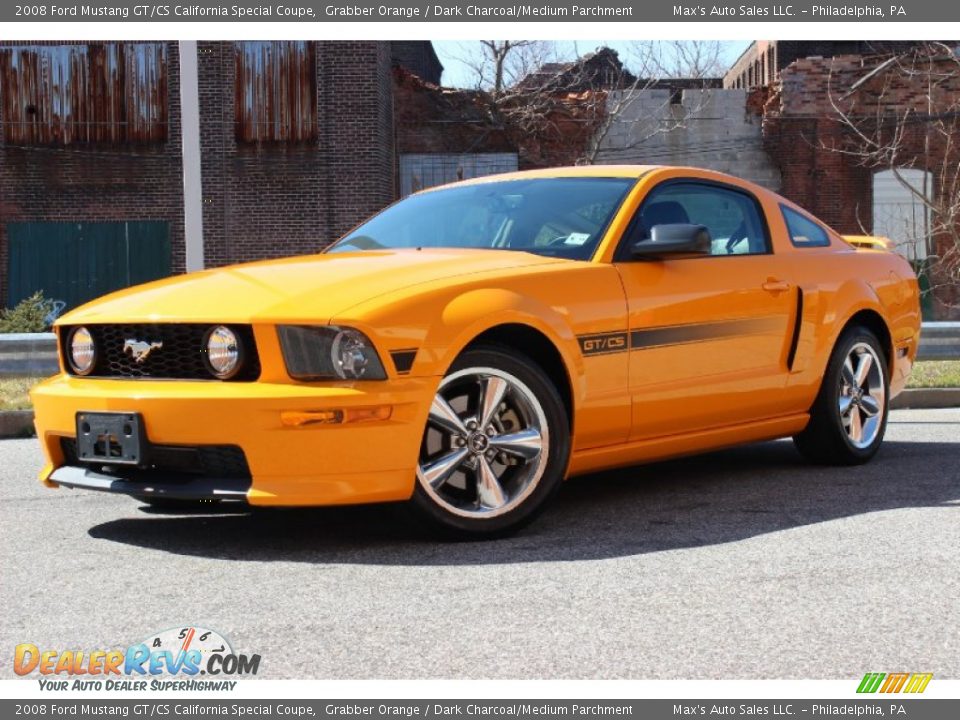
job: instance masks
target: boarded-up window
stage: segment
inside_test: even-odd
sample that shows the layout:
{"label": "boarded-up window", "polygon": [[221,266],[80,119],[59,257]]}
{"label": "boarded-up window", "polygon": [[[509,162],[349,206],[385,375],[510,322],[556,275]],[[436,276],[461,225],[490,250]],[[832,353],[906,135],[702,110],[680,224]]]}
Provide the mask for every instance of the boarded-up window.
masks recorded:
{"label": "boarded-up window", "polygon": [[100,43],[47,46],[0,46],[0,119],[3,123],[5,141],[9,144],[40,144],[161,142],[167,139],[167,68],[166,47],[161,43]]}
{"label": "boarded-up window", "polygon": [[250,41],[236,43],[236,139],[241,142],[265,142],[280,141],[297,142],[315,140],[317,135],[316,69],[314,43],[307,41]]}

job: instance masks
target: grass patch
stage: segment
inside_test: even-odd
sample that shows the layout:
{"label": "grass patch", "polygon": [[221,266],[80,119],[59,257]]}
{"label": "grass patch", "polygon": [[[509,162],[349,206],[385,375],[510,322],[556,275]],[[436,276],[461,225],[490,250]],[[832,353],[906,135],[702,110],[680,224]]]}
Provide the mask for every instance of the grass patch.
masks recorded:
{"label": "grass patch", "polygon": [[960,387],[960,361],[923,361],[915,364],[910,378],[907,387],[912,388],[951,388]]}
{"label": "grass patch", "polygon": [[24,410],[32,408],[28,394],[29,390],[43,379],[39,377],[17,377],[15,378],[0,378],[0,411]]}

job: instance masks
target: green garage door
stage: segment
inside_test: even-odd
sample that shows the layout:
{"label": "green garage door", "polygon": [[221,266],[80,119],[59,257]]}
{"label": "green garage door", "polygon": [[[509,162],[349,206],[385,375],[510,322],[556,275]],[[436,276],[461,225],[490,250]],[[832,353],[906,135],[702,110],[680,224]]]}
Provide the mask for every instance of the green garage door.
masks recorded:
{"label": "green garage door", "polygon": [[40,289],[48,299],[65,301],[68,309],[112,291],[167,276],[170,272],[170,247],[168,222],[156,221],[132,221],[128,222],[50,222],[8,223],[8,281],[7,304],[9,308]]}

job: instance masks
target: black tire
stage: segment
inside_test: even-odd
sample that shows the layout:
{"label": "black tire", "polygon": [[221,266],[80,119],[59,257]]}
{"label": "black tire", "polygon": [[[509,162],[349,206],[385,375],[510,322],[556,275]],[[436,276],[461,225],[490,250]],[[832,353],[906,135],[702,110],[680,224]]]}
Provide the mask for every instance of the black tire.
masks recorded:
{"label": "black tire", "polygon": [[[431,432],[443,434],[430,421],[425,429],[415,488],[409,507],[416,519],[447,539],[488,539],[511,534],[531,522],[558,490],[564,475],[570,450],[569,422],[563,403],[554,384],[536,362],[523,354],[502,346],[484,345],[465,351],[453,364],[441,384],[441,390],[447,383],[462,382],[465,387],[471,380],[473,370],[493,369],[519,381],[519,385],[507,384],[510,388],[500,408],[505,409],[494,422],[500,425],[502,436],[491,435],[489,451],[515,465],[504,467],[498,480],[518,481],[517,490],[511,496],[507,484],[503,485],[505,505],[494,514],[484,515],[486,510],[481,508],[479,470],[462,470],[462,488],[441,486],[448,493],[463,493],[463,504],[476,503],[476,509],[456,508],[441,496],[441,490],[430,491],[424,475]],[[531,394],[542,411],[535,416],[545,421],[546,439],[535,459],[521,460],[492,450],[494,441],[513,432],[503,419],[511,410],[511,396],[519,402],[529,403]],[[460,447],[451,445],[439,451],[440,455],[454,451],[471,452],[476,428]],[[518,484],[525,477],[537,477],[531,463],[542,469],[537,479],[531,479],[526,485]],[[477,374],[478,402],[482,402],[482,374]],[[485,455],[467,455],[466,463],[479,462]],[[473,413],[464,411],[462,420],[473,422]],[[475,499],[469,498],[472,471]],[[512,417],[521,420],[522,411],[517,410]],[[476,407],[477,418],[483,413]],[[535,405],[526,408],[535,412]],[[496,460],[487,465],[494,468]]]}
{"label": "black tire", "polygon": [[[829,465],[855,465],[867,462],[876,454],[883,440],[889,408],[889,370],[887,356],[881,343],[873,332],[863,326],[852,326],[842,333],[833,350],[816,399],[810,411],[810,420],[806,428],[793,438],[796,447],[804,457],[815,463]],[[864,437],[862,446],[853,441],[841,414],[840,404],[842,395],[848,394],[844,389],[844,365],[851,353],[867,345],[873,352],[873,357],[879,360],[879,376],[873,379],[882,389],[882,393],[875,391],[882,399],[880,411],[874,415],[878,420],[874,437],[868,443]],[[861,418],[865,417],[859,406],[860,398],[856,407],[851,411],[859,413]]]}

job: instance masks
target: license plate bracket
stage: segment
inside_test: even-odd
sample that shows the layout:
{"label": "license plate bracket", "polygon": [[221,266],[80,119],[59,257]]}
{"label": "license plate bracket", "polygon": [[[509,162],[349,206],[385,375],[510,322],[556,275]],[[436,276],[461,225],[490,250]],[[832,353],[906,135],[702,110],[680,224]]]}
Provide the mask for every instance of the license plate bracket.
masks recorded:
{"label": "license plate bracket", "polygon": [[81,412],[76,416],[78,461],[86,463],[129,465],[140,465],[144,463],[144,453],[147,445],[144,434],[142,418],[136,413],[103,413]]}

